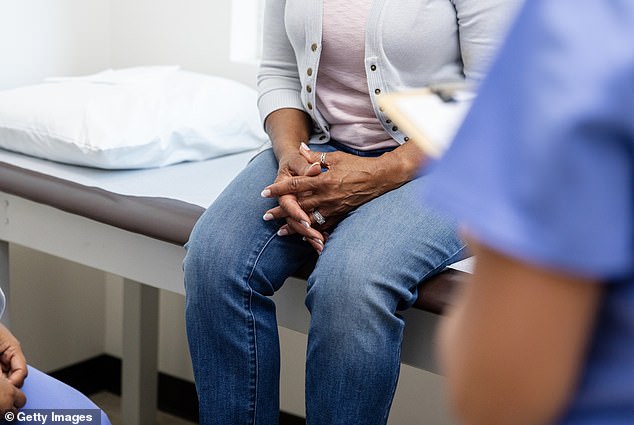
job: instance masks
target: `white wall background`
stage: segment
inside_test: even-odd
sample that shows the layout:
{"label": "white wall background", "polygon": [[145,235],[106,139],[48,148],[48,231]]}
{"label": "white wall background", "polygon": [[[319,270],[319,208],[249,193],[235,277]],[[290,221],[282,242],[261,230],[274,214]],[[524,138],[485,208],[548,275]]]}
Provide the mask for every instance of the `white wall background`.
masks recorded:
{"label": "white wall background", "polygon": [[110,4],[109,0],[0,0],[0,89],[38,81],[46,76],[91,73],[109,66],[111,53],[111,37]]}
{"label": "white wall background", "polygon": [[119,67],[153,64],[177,64],[189,70],[227,76],[253,86],[255,82],[255,66],[249,65],[230,63],[231,1],[189,0],[112,0],[112,66]]}
{"label": "white wall background", "polygon": [[[255,65],[230,63],[231,1],[225,0],[0,0],[0,89],[36,82],[50,75],[80,75],[110,68],[159,64],[177,64],[188,70],[226,76],[254,86]],[[45,370],[53,370],[104,353],[120,356],[122,333],[122,279],[17,246],[11,246],[11,302],[12,328],[20,339],[31,363]],[[390,424],[418,424],[423,410],[426,424],[436,425],[449,424],[439,387],[440,377],[404,366]],[[166,373],[192,381],[191,367],[184,328],[183,296],[162,292],[161,303],[159,369]],[[303,414],[303,362],[306,340],[305,335],[281,329],[283,363],[282,390],[282,408],[292,413]]]}

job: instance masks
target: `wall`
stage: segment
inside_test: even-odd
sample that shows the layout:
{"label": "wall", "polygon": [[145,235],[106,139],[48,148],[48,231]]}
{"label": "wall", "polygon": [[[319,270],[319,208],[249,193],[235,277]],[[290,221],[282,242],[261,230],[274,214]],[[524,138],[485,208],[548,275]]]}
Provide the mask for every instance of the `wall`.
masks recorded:
{"label": "wall", "polygon": [[11,285],[10,298],[11,328],[20,341],[29,363],[45,371],[54,370],[103,353],[103,338],[105,327],[105,298],[104,273],[15,245],[10,245],[10,265]]}
{"label": "wall", "polygon": [[187,0],[112,0],[112,25],[114,29],[112,37],[112,63],[114,67],[155,64],[177,64],[188,70],[230,77],[249,85],[255,86],[255,65],[234,64],[229,61],[229,39],[231,31],[231,1]]}
{"label": "wall", "polygon": [[110,62],[110,0],[0,0],[0,89],[40,81],[44,76],[57,75],[70,75],[94,72],[109,66]]}

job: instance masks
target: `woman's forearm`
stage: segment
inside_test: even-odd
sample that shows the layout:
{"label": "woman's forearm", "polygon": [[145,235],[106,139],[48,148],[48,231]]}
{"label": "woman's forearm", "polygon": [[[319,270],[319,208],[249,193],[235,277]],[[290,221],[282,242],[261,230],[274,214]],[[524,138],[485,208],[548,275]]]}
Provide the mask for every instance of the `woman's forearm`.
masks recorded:
{"label": "woman's forearm", "polygon": [[385,154],[378,158],[378,163],[377,178],[387,183],[394,188],[398,187],[414,179],[418,174],[427,157],[415,142],[410,141]]}
{"label": "woman's forearm", "polygon": [[300,110],[291,108],[283,108],[275,111],[268,115],[265,122],[265,129],[271,140],[274,152],[278,160],[290,153],[298,153],[300,144],[303,142],[307,144],[310,135],[311,123],[310,117],[304,112]]}

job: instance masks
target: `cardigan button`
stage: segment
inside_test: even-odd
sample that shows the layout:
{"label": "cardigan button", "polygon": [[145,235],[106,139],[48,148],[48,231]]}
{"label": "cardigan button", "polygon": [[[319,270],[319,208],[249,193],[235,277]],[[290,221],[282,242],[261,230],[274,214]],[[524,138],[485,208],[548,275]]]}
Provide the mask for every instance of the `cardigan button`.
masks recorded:
{"label": "cardigan button", "polygon": [[380,95],[381,91],[381,90],[377,88],[378,89],[374,89],[376,90],[374,91],[376,95]]}
{"label": "cardigan button", "polygon": [[404,141],[407,142],[410,140],[409,137],[405,136],[407,137],[404,137]]}
{"label": "cardigan button", "polygon": [[308,109],[311,110],[313,109],[313,106],[311,102],[308,102],[307,105]]}
{"label": "cardigan button", "polygon": [[316,43],[314,43],[311,45],[311,49],[314,53],[317,50],[318,46]]}
{"label": "cardigan button", "polygon": [[312,87],[309,85],[306,86],[306,91],[309,93],[313,92],[312,91]]}
{"label": "cardigan button", "polygon": [[377,68],[376,65],[372,64],[370,67],[370,68],[372,71],[376,71]]}
{"label": "cardigan button", "polygon": [[312,68],[308,68],[307,70],[307,74],[308,76],[312,76],[313,72],[313,69]]}

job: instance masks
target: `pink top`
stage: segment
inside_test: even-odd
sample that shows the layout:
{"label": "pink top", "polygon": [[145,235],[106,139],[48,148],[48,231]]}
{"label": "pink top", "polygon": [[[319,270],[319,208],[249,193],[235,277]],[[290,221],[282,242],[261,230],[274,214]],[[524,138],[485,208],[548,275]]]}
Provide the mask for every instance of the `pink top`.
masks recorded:
{"label": "pink top", "polygon": [[365,32],[366,22],[373,0],[323,0],[322,49],[317,80],[316,96],[318,109],[330,126],[331,138],[349,147],[360,150],[369,150],[390,147],[399,145],[385,131],[376,116],[369,95],[364,63],[365,55]]}

